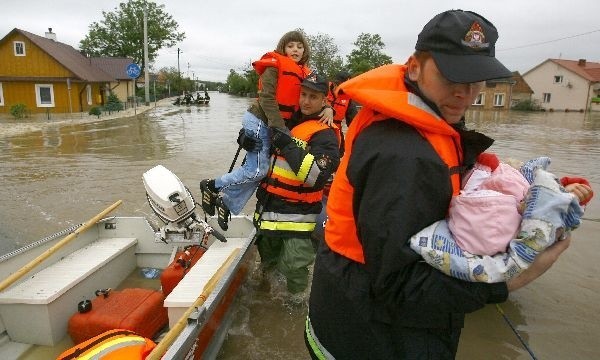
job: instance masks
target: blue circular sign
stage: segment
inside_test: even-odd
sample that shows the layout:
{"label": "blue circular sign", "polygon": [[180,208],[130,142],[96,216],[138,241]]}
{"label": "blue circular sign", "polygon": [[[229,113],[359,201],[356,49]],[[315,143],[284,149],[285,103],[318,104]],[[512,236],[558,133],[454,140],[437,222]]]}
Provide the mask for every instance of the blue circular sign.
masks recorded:
{"label": "blue circular sign", "polygon": [[132,63],[128,65],[127,64],[126,71],[128,77],[134,79],[139,77],[141,73],[141,69],[140,68],[137,64],[133,63]]}

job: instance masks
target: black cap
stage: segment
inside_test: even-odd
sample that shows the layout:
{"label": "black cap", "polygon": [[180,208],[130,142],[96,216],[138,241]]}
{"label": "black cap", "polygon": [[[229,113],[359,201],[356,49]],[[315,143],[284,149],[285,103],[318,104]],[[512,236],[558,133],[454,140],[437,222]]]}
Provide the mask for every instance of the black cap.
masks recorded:
{"label": "black cap", "polygon": [[426,24],[419,35],[415,48],[417,50],[430,52],[438,68],[445,78],[453,82],[462,83],[470,83],[494,79],[511,77],[511,72],[495,58],[495,44],[498,38],[498,33],[493,24],[479,14],[470,11],[456,10],[450,10],[437,15]]}
{"label": "black cap", "polygon": [[302,81],[301,86],[303,86],[322,93],[326,95],[328,92],[328,82],[326,78],[316,72],[312,72]]}

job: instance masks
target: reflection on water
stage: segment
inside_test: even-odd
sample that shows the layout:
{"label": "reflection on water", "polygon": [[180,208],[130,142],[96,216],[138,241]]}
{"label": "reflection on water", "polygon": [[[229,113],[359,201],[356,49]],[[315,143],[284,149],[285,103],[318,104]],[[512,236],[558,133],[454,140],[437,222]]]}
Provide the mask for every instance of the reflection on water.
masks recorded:
{"label": "reflection on water", "polygon": [[[209,106],[159,107],[143,116],[79,125],[47,126],[41,131],[0,139],[0,246],[3,253],[88,219],[120,198],[125,202],[114,214],[130,216],[147,215],[152,222],[158,223],[147,205],[141,178],[143,172],[160,163],[176,173],[197,198],[199,180],[226,172],[237,149],[236,137],[248,99],[214,93]],[[514,294],[501,306],[539,358],[592,358],[600,352],[597,336],[600,332],[600,281],[596,275],[600,270],[595,261],[598,255],[596,222],[587,222],[577,232],[580,237],[556,266],[538,282]],[[596,189],[600,189],[600,114],[586,115],[578,113],[511,113],[473,112],[468,115],[468,126],[484,132],[497,140],[491,150],[505,158],[510,157],[523,160],[545,154],[552,158],[551,170],[559,175],[581,175],[587,177]],[[256,269],[245,286],[235,313],[234,326],[219,357],[223,359],[306,358],[302,336],[306,307],[290,303],[274,285],[276,280],[265,281],[264,275]],[[528,359],[528,354],[493,306],[468,316],[459,351],[459,359],[499,358],[510,359]],[[595,199],[586,211],[586,218],[600,219],[600,199]],[[253,204],[249,203],[244,212],[251,213]]]}

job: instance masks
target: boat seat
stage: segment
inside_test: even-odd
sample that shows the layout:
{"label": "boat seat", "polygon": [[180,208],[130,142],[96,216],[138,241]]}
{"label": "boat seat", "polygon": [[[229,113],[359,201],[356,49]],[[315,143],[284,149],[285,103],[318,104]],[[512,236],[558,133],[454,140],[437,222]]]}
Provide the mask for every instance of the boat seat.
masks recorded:
{"label": "boat seat", "polygon": [[[135,252],[136,238],[103,238],[75,251],[53,264],[35,273],[31,274],[22,281],[0,293],[0,314],[10,336],[13,341],[46,345],[52,345],[66,334],[67,323],[70,316],[77,311],[77,305],[79,301],[93,298],[95,290],[110,287],[115,287],[136,268]],[[36,332],[30,331],[31,327],[22,325],[27,323],[42,327]],[[52,334],[49,339],[43,332]]]}
{"label": "boat seat", "polygon": [[189,271],[166,298],[163,305],[168,308],[169,326],[171,329],[186,311],[196,300],[210,280],[227,259],[231,253],[238,249],[242,248],[246,238],[227,238],[227,242],[214,242]]}

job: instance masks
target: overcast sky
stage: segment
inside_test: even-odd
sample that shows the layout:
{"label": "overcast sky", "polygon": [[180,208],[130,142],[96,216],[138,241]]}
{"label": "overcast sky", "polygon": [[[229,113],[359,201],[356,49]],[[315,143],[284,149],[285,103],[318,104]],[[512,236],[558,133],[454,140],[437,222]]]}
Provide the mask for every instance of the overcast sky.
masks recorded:
{"label": "overcast sky", "polygon": [[[185,32],[186,38],[174,48],[161,50],[154,67],[177,66],[177,48],[181,49],[179,62],[182,74],[210,81],[225,81],[230,69],[242,70],[254,59],[273,49],[283,33],[301,27],[310,35],[325,34],[333,38],[344,58],[353,49],[353,43],[360,33],[379,34],[385,44],[384,52],[396,62],[404,62],[413,50],[417,35],[425,23],[436,14],[451,8],[475,11],[486,17],[498,28],[500,36],[497,46],[497,57],[511,70],[524,73],[548,58],[577,59],[583,58],[600,63],[600,0],[482,0],[474,1],[432,0],[411,1],[397,0],[345,0],[341,1],[311,0],[289,2],[282,0],[195,0],[158,0],[156,4],[165,4],[164,10],[179,24],[179,31]],[[84,38],[91,23],[103,20],[102,11],[113,12],[123,0],[82,1],[66,0],[28,0],[16,1],[2,0],[0,15],[0,39],[15,27],[43,36],[50,26],[57,35],[57,40],[77,48],[80,40]]]}

